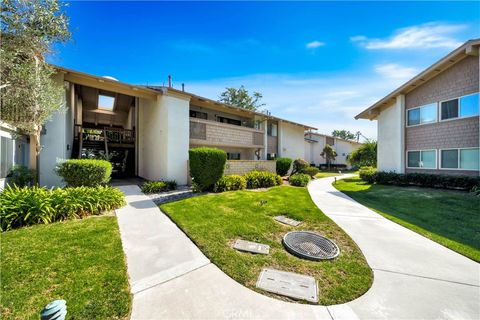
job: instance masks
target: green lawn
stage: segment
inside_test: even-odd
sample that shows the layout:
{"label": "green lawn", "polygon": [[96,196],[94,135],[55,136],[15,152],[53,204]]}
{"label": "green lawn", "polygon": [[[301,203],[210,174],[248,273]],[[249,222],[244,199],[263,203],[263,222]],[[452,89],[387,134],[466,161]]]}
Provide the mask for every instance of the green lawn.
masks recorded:
{"label": "green lawn", "polygon": [[315,175],[316,178],[323,178],[328,177],[338,176],[342,175],[337,172],[320,172]]}
{"label": "green lawn", "polygon": [[45,305],[54,299],[65,299],[67,303],[67,319],[125,319],[129,317],[131,302],[125,261],[116,220],[114,216],[102,216],[35,226],[1,233],[1,319],[39,319],[38,314]]}
{"label": "green lawn", "polygon": [[337,189],[389,219],[406,227],[451,249],[476,261],[480,261],[480,198],[465,192],[446,190],[411,187],[403,187],[367,184],[358,178],[340,180],[334,185]]}
{"label": "green lawn", "polygon": [[[318,279],[320,291],[320,304],[337,304],[352,300],[366,292],[372,283],[372,273],[363,255],[351,238],[317,208],[314,204],[305,188],[283,186],[272,188],[266,191],[236,191],[200,196],[162,205],[161,209],[171,217],[215,264],[236,281],[254,290],[265,293],[255,288],[255,284],[262,268],[267,267],[310,275]],[[284,234],[294,229],[315,231],[332,239],[340,246],[341,254],[336,260],[317,262],[305,260],[293,256],[285,251],[281,242]],[[234,241],[239,238],[271,245],[271,250],[269,256],[238,252],[231,248]],[[296,228],[283,225],[271,219],[277,215],[284,215],[304,222]]]}

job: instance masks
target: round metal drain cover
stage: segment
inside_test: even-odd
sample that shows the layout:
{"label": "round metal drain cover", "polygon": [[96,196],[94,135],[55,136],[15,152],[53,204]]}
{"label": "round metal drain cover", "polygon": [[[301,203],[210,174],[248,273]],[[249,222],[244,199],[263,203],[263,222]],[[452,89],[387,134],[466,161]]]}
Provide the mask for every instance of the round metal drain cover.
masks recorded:
{"label": "round metal drain cover", "polygon": [[283,243],[286,249],[292,254],[302,258],[313,260],[322,260],[333,259],[339,255],[340,251],[337,245],[330,240],[316,233],[307,231],[294,231],[286,234],[283,238]]}

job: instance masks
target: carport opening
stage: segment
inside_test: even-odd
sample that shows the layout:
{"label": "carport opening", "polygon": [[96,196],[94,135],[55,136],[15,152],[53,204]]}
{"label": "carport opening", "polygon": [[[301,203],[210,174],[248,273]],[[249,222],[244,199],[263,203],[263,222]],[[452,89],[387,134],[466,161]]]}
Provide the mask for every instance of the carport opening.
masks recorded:
{"label": "carport opening", "polygon": [[75,89],[75,103],[74,121],[75,125],[72,158],[91,159],[102,159],[110,161],[113,167],[112,178],[118,178],[135,177],[136,165],[136,121],[135,117],[136,97],[76,84]]}

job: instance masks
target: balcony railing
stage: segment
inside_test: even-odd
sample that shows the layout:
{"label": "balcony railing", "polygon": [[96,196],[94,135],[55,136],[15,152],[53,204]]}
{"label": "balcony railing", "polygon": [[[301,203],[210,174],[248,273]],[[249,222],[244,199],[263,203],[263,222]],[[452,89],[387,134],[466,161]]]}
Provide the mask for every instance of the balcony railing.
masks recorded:
{"label": "balcony railing", "polygon": [[216,146],[229,146],[255,148],[260,148],[264,146],[264,131],[257,129],[211,121],[195,118],[190,118],[190,139],[192,144],[199,144]]}

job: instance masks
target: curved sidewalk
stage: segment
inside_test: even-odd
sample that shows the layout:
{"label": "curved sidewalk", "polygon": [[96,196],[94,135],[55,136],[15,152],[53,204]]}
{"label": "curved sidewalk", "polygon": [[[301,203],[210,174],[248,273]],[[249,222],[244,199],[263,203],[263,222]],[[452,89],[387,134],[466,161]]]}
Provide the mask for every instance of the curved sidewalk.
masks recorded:
{"label": "curved sidewalk", "polygon": [[128,204],[117,212],[123,246],[126,254],[133,297],[132,319],[384,319],[478,319],[480,315],[480,268],[478,264],[454,252],[384,218],[354,201],[331,186],[333,177],[312,181],[308,188],[313,200],[321,210],[347,232],[356,242],[362,250],[374,272],[374,282],[372,288],[363,296],[349,303],[327,307],[290,303],[263,296],[237,283],[212,264],[176,225],[167,218],[149,198],[142,194],[137,186],[120,187],[125,194]]}

